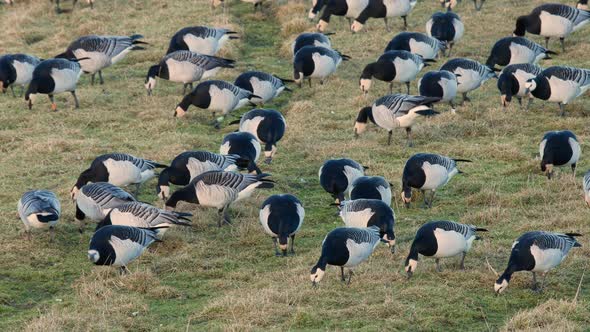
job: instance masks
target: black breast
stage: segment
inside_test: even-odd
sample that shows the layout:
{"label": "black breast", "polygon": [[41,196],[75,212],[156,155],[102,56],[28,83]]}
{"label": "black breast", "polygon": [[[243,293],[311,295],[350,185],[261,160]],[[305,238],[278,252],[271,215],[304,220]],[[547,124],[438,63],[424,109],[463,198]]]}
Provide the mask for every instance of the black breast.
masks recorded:
{"label": "black breast", "polygon": [[427,72],[422,78],[420,82],[420,86],[419,91],[420,95],[429,97],[433,97],[442,98],[444,94],[443,89],[439,82],[440,82],[442,78],[439,72]]}
{"label": "black breast", "polygon": [[426,176],[422,168],[423,162],[417,155],[413,156],[407,161],[403,171],[402,180],[405,183],[410,187],[419,189],[423,186],[426,180]]}

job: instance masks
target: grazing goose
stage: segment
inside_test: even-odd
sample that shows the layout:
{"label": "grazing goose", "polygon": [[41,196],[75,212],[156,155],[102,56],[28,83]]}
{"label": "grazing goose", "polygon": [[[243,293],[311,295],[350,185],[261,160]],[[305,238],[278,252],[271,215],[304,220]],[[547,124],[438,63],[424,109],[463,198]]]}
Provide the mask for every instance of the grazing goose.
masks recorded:
{"label": "grazing goose", "polygon": [[466,94],[478,88],[486,81],[491,78],[497,78],[493,68],[489,67],[471,59],[463,58],[456,58],[446,62],[440,69],[442,71],[447,71],[453,73],[457,78],[457,92],[462,94],[463,97],[462,104],[470,100]]}
{"label": "grazing goose", "polygon": [[392,200],[391,185],[389,182],[382,177],[378,176],[362,176],[355,179],[351,185],[350,194],[350,200],[365,199],[376,199],[381,200],[389,206]]}
{"label": "grazing goose", "polygon": [[348,194],[353,181],[357,178],[364,175],[365,168],[356,161],[349,159],[332,159],[326,161],[320,169],[318,174],[321,186],[327,192],[331,194],[337,204],[340,204]]}
{"label": "grazing goose", "polygon": [[57,111],[57,105],[54,101],[54,95],[64,92],[70,92],[74,98],[75,108],[79,108],[79,103],[75,92],[78,80],[82,72],[79,61],[87,60],[87,58],[81,58],[79,59],[50,59],[40,62],[34,69],[30,83],[25,94],[25,99],[28,103],[29,109],[32,109],[34,100],[38,94],[47,94],[51,102],[51,111]]}
{"label": "grazing goose", "polygon": [[[211,111],[215,120],[213,124],[215,128],[219,129],[221,123],[227,114],[248,104],[252,98],[258,97],[250,92],[234,85],[228,82],[217,80],[210,80],[200,83],[187,95],[183,99],[178,105],[175,110],[174,117],[183,117],[187,111],[190,105]],[[222,116],[216,117],[216,112],[220,112]]]}
{"label": "grazing goose", "polygon": [[[60,0],[56,0],[56,13],[60,14],[61,13],[65,13],[73,11],[78,0],[72,0],[72,9],[68,10],[62,10],[60,6]],[[92,10],[93,9],[93,5],[95,0],[86,0],[86,4],[87,2]],[[12,5],[12,0],[6,0],[9,1]],[[53,2],[53,0],[49,0],[52,2]]]}
{"label": "grazing goose", "polygon": [[360,110],[356,120],[354,130],[357,137],[365,131],[367,123],[370,120],[380,127],[388,130],[388,146],[391,142],[393,129],[397,127],[405,128],[407,134],[408,146],[414,145],[411,130],[418,117],[439,114],[430,108],[431,103],[439,101],[439,97],[432,97],[414,96],[402,94],[392,94],[380,98],[375,101],[372,106],[365,107]]}
{"label": "grazing goose", "polygon": [[382,18],[384,19],[387,32],[390,32],[391,30],[388,24],[388,18],[393,17],[401,17],[404,22],[404,30],[407,30],[407,16],[417,3],[417,0],[369,0],[369,4],[355,19],[351,26],[351,30],[353,33],[358,32],[362,29],[364,25],[369,18]]}
{"label": "grazing goose", "polygon": [[187,94],[185,89],[189,86],[192,91],[194,82],[215,76],[221,68],[234,68],[234,60],[199,54],[194,52],[184,50],[180,50],[168,54],[162,58],[159,64],[150,67],[145,82],[145,86],[149,96],[156,85],[156,77],[178,83],[183,83],[183,95]]}
{"label": "grazing goose", "polygon": [[426,31],[429,36],[437,39],[442,42],[446,43],[449,49],[447,55],[449,58],[451,55],[452,49],[455,43],[462,38],[464,31],[464,26],[459,16],[450,10],[444,13],[438,12],[432,15],[430,19],[426,24]]}
{"label": "grazing goose", "polygon": [[330,39],[328,38],[329,33],[325,34],[321,33],[300,33],[295,40],[292,45],[292,52],[294,56],[301,48],[307,46],[311,46],[324,47],[330,49],[332,48]]}
{"label": "grazing goose", "polygon": [[239,37],[234,35],[238,33],[222,28],[214,28],[202,26],[195,26],[191,27],[186,27],[175,33],[171,39],[166,55],[179,50],[186,50],[206,55],[215,55],[221,48],[226,41],[230,39],[239,39]]}
{"label": "grazing goose", "polygon": [[143,39],[142,35],[137,34],[130,36],[102,36],[92,35],[80,37],[69,45],[65,52],[55,57],[57,58],[76,59],[88,58],[86,61],[81,62],[82,71],[87,74],[91,74],[91,84],[94,85],[95,74],[98,73],[100,85],[104,83],[102,75],[102,70],[116,63],[121,60],[131,51],[145,49],[138,44],[148,44],[138,39]]}
{"label": "grazing goose", "polygon": [[313,20],[317,15],[326,5],[328,1],[322,0],[312,0],[312,7],[309,11],[308,14],[308,18],[311,20]]}
{"label": "grazing goose", "polygon": [[31,228],[49,228],[50,232],[51,242],[54,238],[54,227],[57,223],[61,214],[61,210],[60,203],[56,195],[52,192],[45,190],[34,190],[25,192],[18,202],[17,206],[17,210],[21,220],[23,222],[28,240],[31,240]]}
{"label": "grazing goose", "polygon": [[298,198],[289,194],[283,194],[281,195],[272,195],[263,202],[259,214],[259,220],[266,234],[272,237],[276,256],[281,255],[277,247],[277,238],[283,256],[287,256],[288,241],[290,237],[291,247],[290,253],[294,255],[294,239],[296,234],[302,226],[305,214],[304,208]]}
{"label": "grazing goose", "polygon": [[536,64],[543,59],[551,59],[550,55],[556,54],[555,52],[551,51],[532,41],[523,37],[506,37],[499,40],[495,43],[485,64],[492,69],[497,65],[504,66],[514,64],[524,64],[528,63],[532,64]]}
{"label": "grazing goose", "polygon": [[[462,159],[454,159],[444,156],[436,154],[418,153],[409,158],[404,167],[402,178],[402,199],[408,209],[412,196],[412,187],[422,191],[424,198],[424,205],[431,208],[434,200],[435,192],[437,189],[447,184],[452,177],[458,173],[462,173],[457,167],[457,162],[471,162],[470,160]],[[429,190],[433,193],[428,201],[425,191]]]}
{"label": "grazing goose", "polygon": [[107,182],[97,182],[82,186],[82,187],[74,198],[76,206],[76,212],[75,217],[79,224],[79,232],[82,233],[84,229],[86,216],[92,221],[99,222],[104,219],[109,212],[114,208],[125,203],[136,201],[134,197],[120,188]]}
{"label": "grazing goose", "polygon": [[239,169],[246,169],[249,173],[256,172],[257,175],[262,173],[256,163],[261,154],[261,145],[255,136],[248,132],[233,132],[224,136],[220,149],[220,154],[225,156],[230,155],[236,156],[238,157],[235,163]]}
{"label": "grazing goose", "polygon": [[111,265],[120,268],[120,274],[128,273],[127,265],[141,255],[148,246],[155,242],[160,242],[157,235],[156,229],[146,229],[127,226],[112,225],[99,228],[91,238],[88,254],[88,258],[96,265]]}
{"label": "grazing goose", "polygon": [[413,54],[408,51],[393,50],[386,52],[380,56],[376,62],[369,63],[363,70],[359,82],[361,91],[366,95],[372,84],[372,78],[387,82],[389,82],[390,94],[393,93],[393,82],[400,82],[405,83],[408,95],[410,92],[410,82],[414,80],[423,67],[429,65],[425,62],[433,62],[433,60],[425,60],[419,55]]}
{"label": "grazing goose", "polygon": [[590,206],[590,171],[587,171],[584,176],[583,181],[584,199],[589,208]]}
{"label": "grazing goose", "polygon": [[29,84],[32,79],[34,69],[41,61],[40,59],[34,56],[25,54],[7,54],[0,57],[0,88],[4,94],[9,86],[10,87],[13,97],[16,97],[14,90],[14,85],[18,85],[21,86],[21,95],[23,94],[25,85]]}
{"label": "grazing goose", "polygon": [[196,177],[186,186],[174,192],[166,202],[166,210],[174,209],[179,201],[183,201],[207,207],[214,207],[218,209],[220,218],[218,222],[218,227],[221,227],[222,222],[231,223],[228,211],[230,205],[251,195],[255,189],[274,188],[274,182],[266,178],[271,174],[264,174],[254,175],[220,171],[208,171]]}
{"label": "grazing goose", "polygon": [[441,102],[448,102],[451,107],[451,111],[453,114],[456,112],[454,103],[453,101],[457,93],[457,76],[449,71],[444,71],[428,71],[418,82],[418,89],[421,96],[437,98]]}
{"label": "grazing goose", "polygon": [[577,9],[582,10],[589,11],[588,0],[578,0],[576,7]]}
{"label": "grazing goose", "polygon": [[550,180],[552,177],[554,167],[565,167],[570,166],[575,177],[576,166],[581,154],[581,148],[579,143],[575,134],[568,130],[562,131],[550,131],[545,134],[539,146],[539,150],[541,161],[541,171],[545,173]]}
{"label": "grazing goose", "polygon": [[347,227],[366,227],[375,226],[379,228],[380,236],[390,249],[392,253],[395,253],[395,234],[394,230],[395,222],[395,218],[394,211],[385,203],[381,200],[375,199],[356,199],[348,201],[343,201],[340,205],[340,216]]}
{"label": "grazing goose", "polygon": [[590,20],[590,12],[561,4],[550,3],[548,4],[543,4],[537,7],[528,15],[518,17],[516,21],[516,26],[514,32],[514,36],[524,36],[526,32],[545,37],[545,47],[548,48],[548,42],[551,37],[558,37],[560,40],[562,51],[565,52],[565,45],[564,41],[567,36],[587,24]]}
{"label": "grazing goose", "polygon": [[320,84],[323,84],[324,80],[330,75],[334,73],[342,61],[346,61],[350,59],[350,57],[342,54],[337,51],[323,47],[313,46],[306,46],[302,48],[295,54],[293,66],[294,70],[294,81],[301,87],[303,80],[307,78],[311,88],[311,78],[317,78],[320,80]]}
{"label": "grazing goose", "polygon": [[[445,7],[453,9],[456,7],[458,1],[456,0],[441,0],[441,5],[443,8]],[[479,6],[477,0],[473,0],[474,6],[476,11],[480,11],[484,4],[485,0],[480,0]]]}
{"label": "grazing goose", "polygon": [[216,170],[233,171],[238,169],[236,165],[239,155],[222,155],[206,151],[185,151],[174,158],[169,167],[164,168],[161,172],[159,176],[157,188],[157,196],[166,201],[170,194],[169,183],[176,185],[185,186],[193,179],[197,176],[208,171]]}
{"label": "grazing goose", "polygon": [[265,163],[270,164],[277,149],[276,145],[284,135],[286,126],[286,120],[280,112],[270,109],[254,109],[244,114],[239,121],[239,132],[247,132],[255,136],[259,142],[265,145],[264,152],[266,158]]}
{"label": "grazing goose", "polygon": [[284,91],[292,91],[285,84],[285,82],[292,82],[292,80],[286,80],[264,72],[256,71],[247,71],[238,76],[233,84],[240,88],[249,91],[258,97],[251,98],[251,102],[258,105],[262,105],[279,96],[280,93]]}
{"label": "grazing goose", "polygon": [[[513,244],[507,268],[501,276],[495,281],[494,289],[497,294],[501,293],[507,288],[513,273],[520,271],[531,271],[533,274],[533,284],[532,289],[535,291],[541,291],[544,285],[546,274],[561,263],[566,257],[572,248],[581,246],[574,237],[582,235],[575,233],[568,233],[564,234],[541,231],[533,231],[522,234]],[[541,273],[543,279],[541,285],[537,284],[536,273]]]}
{"label": "grazing goose", "polygon": [[314,18],[316,13],[318,13],[321,7],[325,5],[324,9],[316,28],[319,32],[323,32],[326,30],[332,15],[337,16],[342,16],[347,18],[350,24],[352,24],[352,20],[358,17],[361,13],[369,4],[370,0],[319,0],[311,11],[314,12]]}
{"label": "grazing goose", "polygon": [[475,232],[486,232],[488,229],[480,228],[474,225],[468,225],[450,221],[431,221],[421,226],[418,230],[411,246],[409,254],[405,262],[405,270],[409,279],[416,270],[419,254],[429,257],[435,257],[436,267],[437,271],[441,273],[440,258],[453,257],[460,254],[462,255],[460,265],[461,270],[465,269],[464,261],[467,253],[471,248],[474,240],[479,239]]}
{"label": "grazing goose", "polygon": [[520,105],[522,106],[522,98],[524,97],[528,98],[528,103],[525,109],[528,109],[534,97],[530,93],[526,91],[526,84],[528,80],[537,76],[542,73],[542,68],[534,64],[523,63],[521,64],[514,64],[506,66],[502,71],[498,79],[497,85],[501,95],[501,102],[503,107],[506,107],[511,101],[513,96],[516,96]]}
{"label": "grazing goose", "polygon": [[536,77],[528,80],[525,87],[530,91],[533,96],[539,99],[558,103],[561,112],[561,116],[565,115],[564,105],[568,104],[576,98],[584,94],[590,87],[590,70],[564,66],[553,66],[546,69]]}
{"label": "grazing goose", "polygon": [[364,261],[371,255],[381,240],[378,226],[372,226],[368,228],[361,228],[349,227],[337,228],[328,233],[322,243],[322,252],[317,264],[312,267],[310,278],[314,287],[322,280],[326,270],[327,264],[341,267],[341,281],[346,281],[344,274],[344,267],[349,268],[348,279],[348,284],[350,284],[351,278],[353,273],[352,268]]}
{"label": "grazing goose", "polygon": [[71,191],[72,198],[74,198],[80,188],[88,182],[108,182],[116,186],[127,186],[133,184],[137,187],[135,193],[138,196],[141,184],[156,176],[154,169],[169,167],[166,165],[160,164],[153,161],[136,157],[128,154],[116,153],[111,153],[98,156],[94,159],[89,168],[82,172],[79,176],[76,183]]}
{"label": "grazing goose", "polygon": [[438,57],[439,52],[445,52],[446,48],[446,42],[443,42],[437,39],[418,32],[401,32],[394,37],[388,44],[385,50],[385,52],[393,50],[402,50],[410,52],[420,56],[426,60],[433,60]]}

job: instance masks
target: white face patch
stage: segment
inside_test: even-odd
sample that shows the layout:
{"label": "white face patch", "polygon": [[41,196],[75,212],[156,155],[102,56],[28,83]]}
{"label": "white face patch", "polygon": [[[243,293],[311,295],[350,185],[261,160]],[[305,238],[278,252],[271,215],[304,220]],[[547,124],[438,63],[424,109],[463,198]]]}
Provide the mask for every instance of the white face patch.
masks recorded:
{"label": "white face patch", "polygon": [[77,197],[79,190],[80,189],[75,186],[71,189],[70,195],[72,200],[75,200]]}
{"label": "white face patch", "polygon": [[317,14],[313,13],[313,9],[310,9],[309,13],[308,14],[308,18],[310,19],[314,19],[316,15]]}
{"label": "white face patch", "polygon": [[314,283],[318,283],[322,280],[325,273],[325,271],[319,268],[317,268],[315,274],[311,274],[310,276],[310,280]]}
{"label": "white face patch", "polygon": [[405,268],[405,271],[408,272],[415,272],[417,265],[417,261],[413,259],[410,259],[408,263]]}
{"label": "white face patch", "polygon": [[536,82],[534,80],[530,80],[525,83],[525,88],[529,91],[534,91],[536,88]]}
{"label": "white face patch", "polygon": [[156,85],[156,79],[153,77],[149,77],[148,80],[148,82],[144,85],[146,89],[146,90],[150,91],[154,89]]}
{"label": "white face patch", "polygon": [[161,185],[158,187],[160,188],[160,192],[157,196],[163,200],[167,199],[170,195],[170,190],[169,186]]}
{"label": "white face patch", "polygon": [[508,282],[505,278],[504,280],[503,278],[502,283],[498,284],[497,281],[494,286],[494,291],[499,294],[503,292],[508,286]]}
{"label": "white face patch", "polygon": [[185,115],[186,111],[184,110],[179,106],[178,106],[175,111],[175,116],[178,117],[183,117]]}
{"label": "white face patch", "polygon": [[367,93],[371,87],[372,81],[371,79],[360,79],[360,88],[362,92]]}
{"label": "white face patch", "polygon": [[354,129],[355,134],[358,135],[359,135],[365,132],[366,131],[367,123],[355,122]]}
{"label": "white face patch", "polygon": [[351,31],[357,33],[355,32],[359,32],[363,28],[363,24],[362,24],[355,20],[351,26]]}
{"label": "white face patch", "polygon": [[328,25],[328,22],[321,20],[320,20],[316,27],[319,32],[324,32],[326,29]]}
{"label": "white face patch", "polygon": [[96,250],[89,250],[88,252],[88,256],[89,260],[95,263],[100,259],[100,255],[98,251]]}

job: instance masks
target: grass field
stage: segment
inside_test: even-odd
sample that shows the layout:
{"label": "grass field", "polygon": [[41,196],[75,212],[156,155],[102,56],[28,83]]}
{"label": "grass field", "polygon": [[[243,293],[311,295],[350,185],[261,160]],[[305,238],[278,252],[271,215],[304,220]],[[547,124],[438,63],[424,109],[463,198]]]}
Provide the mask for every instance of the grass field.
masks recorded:
{"label": "grass field", "polygon": [[[153,97],[147,97],[142,83],[148,68],[164,54],[170,36],[184,25],[209,25],[231,27],[243,37],[227,43],[220,55],[237,60],[237,69],[222,71],[218,77],[232,82],[242,70],[257,69],[289,78],[292,74],[289,44],[299,32],[312,31],[315,25],[305,18],[311,2],[286,1],[265,5],[262,13],[252,13],[252,5],[232,0],[225,15],[219,10],[211,13],[206,0],[124,0],[97,1],[92,11],[82,0],[72,14],[56,15],[49,1],[16,0],[15,6],[0,6],[2,33],[0,53],[33,53],[45,59],[62,52],[73,38],[88,34],[123,35],[141,33],[151,45],[104,72],[105,86],[90,86],[88,75],[80,79],[78,93],[82,108],[75,111],[69,94],[57,96],[60,112],[49,112],[49,101],[43,96],[30,112],[22,98],[0,95],[0,324],[1,331],[29,330],[166,331],[213,329],[227,330],[296,329],[435,330],[587,330],[590,325],[590,243],[587,235],[558,269],[549,274],[545,292],[539,295],[529,290],[530,273],[517,273],[503,296],[493,294],[494,275],[486,268],[486,258],[498,272],[505,267],[513,239],[528,230],[574,231],[590,235],[589,211],[582,199],[581,176],[590,166],[587,153],[590,136],[588,94],[567,107],[567,117],[558,117],[557,106],[536,101],[527,113],[515,107],[503,111],[494,80],[471,94],[472,102],[453,115],[446,112],[415,127],[415,148],[405,148],[405,133],[397,131],[392,146],[386,146],[386,132],[374,128],[355,140],[352,129],[357,110],[387,92],[387,84],[377,81],[366,100],[359,95],[358,78],[364,65],[376,58],[402,26],[401,20],[392,21],[393,32],[386,32],[382,20],[370,20],[361,33],[351,35],[343,19],[333,18],[331,25],[333,47],[352,57],[323,85],[298,89],[266,105],[284,113],[288,126],[272,166],[261,164],[262,170],[273,174],[277,186],[233,207],[234,225],[217,229],[214,211],[181,204],[178,209],[194,212],[193,228],[168,231],[165,242],[153,245],[140,259],[130,265],[131,275],[119,276],[115,269],[93,266],[85,257],[93,226],[80,237],[68,193],[80,172],[99,154],[119,151],[167,163],[183,150],[198,149],[217,151],[223,135],[236,129],[227,125],[218,132],[209,126],[210,114],[192,107],[185,118],[172,118],[173,109],[181,99],[182,86],[160,81]],[[394,184],[398,251],[394,256],[381,246],[366,263],[359,266],[350,286],[340,284],[337,268],[329,268],[319,288],[311,288],[309,270],[319,258],[321,242],[327,232],[342,224],[329,196],[320,188],[316,174],[324,160],[335,157],[350,157],[369,167],[368,174],[384,176]],[[415,277],[408,281],[402,267],[416,229],[426,221],[446,218],[490,229],[467,256],[465,272],[457,271],[459,258],[443,260],[443,273],[436,273],[432,259],[421,259]],[[512,33],[515,17],[531,10],[542,1],[487,1],[481,12],[475,12],[471,1],[463,1],[456,10],[465,23],[466,35],[454,48],[454,56],[467,57],[484,62],[495,40]],[[432,210],[419,209],[420,196],[410,209],[404,209],[399,197],[404,160],[416,152],[433,152],[475,161],[461,166],[466,175],[456,177],[440,192]],[[258,223],[258,207],[269,194],[291,192],[303,201],[307,216],[295,244],[295,257],[275,258],[271,242]],[[50,244],[48,232],[34,232],[32,242],[24,241],[22,224],[16,215],[16,203],[23,192],[35,188],[51,189],[60,196],[63,211],[55,242]],[[568,128],[578,135],[583,151],[576,180],[565,169],[549,182],[539,171],[538,144],[545,131]],[[546,66],[561,64],[590,68],[590,26],[567,39],[568,51],[540,64]],[[437,0],[421,0],[409,17],[410,31],[421,31],[432,13],[441,9]],[[140,200],[157,204],[154,179],[143,188]],[[586,274],[577,301],[573,300],[584,270]],[[559,51],[558,42],[552,41],[550,48]],[[447,60],[440,58],[434,69]]]}

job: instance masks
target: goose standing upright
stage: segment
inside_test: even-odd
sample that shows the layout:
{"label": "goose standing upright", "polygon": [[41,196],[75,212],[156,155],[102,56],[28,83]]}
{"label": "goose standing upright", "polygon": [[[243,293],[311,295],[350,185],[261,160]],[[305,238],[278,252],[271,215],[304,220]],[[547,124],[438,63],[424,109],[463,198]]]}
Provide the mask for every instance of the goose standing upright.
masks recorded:
{"label": "goose standing upright", "polygon": [[327,36],[331,34],[315,33],[309,33],[305,32],[298,35],[294,41],[292,45],[292,52],[294,56],[302,47],[311,46],[324,47],[330,49],[332,48],[330,38]]}
{"label": "goose standing upright", "polygon": [[340,205],[340,216],[347,227],[366,227],[375,226],[379,228],[380,236],[390,249],[392,253],[395,253],[395,245],[396,241],[394,228],[395,224],[395,215],[393,210],[385,203],[381,200],[373,199],[355,199],[348,201],[343,201]]}
{"label": "goose standing upright", "polygon": [[394,37],[388,44],[385,50],[385,52],[393,50],[405,50],[420,56],[426,60],[433,60],[438,57],[439,52],[445,52],[446,48],[446,43],[437,39],[418,32],[401,32]]}
{"label": "goose standing upright", "polygon": [[550,180],[552,177],[554,167],[565,167],[570,166],[574,177],[575,177],[576,166],[581,154],[581,148],[576,136],[574,133],[568,130],[562,131],[550,131],[545,134],[540,144],[539,149],[541,164],[541,171],[545,173]]}
{"label": "goose standing upright", "polygon": [[470,100],[467,96],[468,93],[480,87],[483,83],[491,78],[497,78],[493,68],[489,67],[478,62],[467,58],[456,58],[446,62],[440,69],[442,71],[447,71],[453,73],[457,78],[457,92],[462,94],[463,97],[462,104]]}
{"label": "goose standing upright", "polygon": [[534,42],[523,37],[506,37],[497,41],[492,48],[491,52],[486,62],[487,67],[493,68],[497,65],[504,66],[514,64],[524,64],[528,63],[532,64],[536,64],[543,59],[551,59],[550,55],[557,54],[554,52],[549,50]]}
{"label": "goose standing upright", "polygon": [[255,136],[248,132],[233,132],[224,136],[220,149],[220,155],[233,155],[238,157],[235,163],[239,169],[245,169],[250,173],[254,172],[257,174],[263,174],[256,163],[261,154],[261,145]]}
{"label": "goose standing upright", "polygon": [[357,178],[364,175],[364,167],[354,160],[342,158],[344,159],[335,159],[327,160],[320,169],[318,174],[321,186],[326,192],[330,193],[335,200],[337,204],[343,201],[348,194],[353,181]]}
{"label": "goose standing upright", "polygon": [[457,84],[457,76],[449,71],[444,71],[428,71],[418,82],[418,89],[421,96],[437,98],[439,102],[448,102],[451,108],[452,113],[456,113],[455,106],[453,101],[456,96],[458,87]]}
{"label": "goose standing upright", "polygon": [[323,32],[326,30],[332,15],[346,17],[351,25],[352,24],[352,20],[359,16],[362,11],[369,5],[370,0],[319,0],[311,11],[309,17],[312,18],[316,15],[324,4],[325,6],[316,28],[319,32]]}
{"label": "goose standing upright", "polygon": [[346,61],[350,59],[350,57],[342,54],[335,50],[316,46],[304,46],[295,54],[293,62],[294,74],[294,81],[301,87],[303,80],[307,78],[311,88],[311,78],[317,78],[320,80],[320,84],[323,84],[324,80],[330,75],[334,73],[342,61]]}
{"label": "goose standing upright", "polygon": [[92,221],[99,222],[104,219],[109,212],[114,208],[125,203],[136,201],[134,197],[120,188],[107,182],[97,182],[82,186],[78,193],[73,198],[76,205],[76,209],[75,218],[79,224],[79,232],[82,233],[84,229],[86,216]]}
{"label": "goose standing upright", "polygon": [[34,56],[26,54],[7,54],[0,57],[0,88],[4,94],[9,86],[10,87],[13,97],[16,97],[14,90],[14,85],[21,85],[21,97],[24,92],[24,87],[31,82],[35,68],[41,61],[40,59]]}
{"label": "goose standing upright", "polygon": [[350,194],[350,200],[365,199],[377,199],[382,201],[390,207],[392,201],[391,184],[381,176],[362,176],[355,179],[351,185]]}
{"label": "goose standing upright", "polygon": [[426,24],[426,31],[429,36],[435,38],[444,43],[448,46],[448,51],[447,56],[450,57],[454,44],[461,39],[464,33],[464,26],[459,16],[451,11],[450,6],[446,13],[440,12],[435,13]]}
{"label": "goose standing upright", "polygon": [[266,234],[272,236],[276,257],[281,255],[277,248],[277,239],[283,256],[287,256],[288,243],[290,237],[291,248],[290,253],[294,255],[294,239],[296,234],[302,226],[305,214],[304,208],[298,198],[289,194],[283,194],[281,195],[272,195],[263,202],[259,214],[259,220]]}
{"label": "goose standing upright", "polygon": [[233,84],[238,87],[248,91],[257,96],[251,99],[251,102],[258,105],[262,105],[279,96],[284,91],[293,91],[284,84],[292,80],[286,80],[264,72],[256,71],[247,71],[238,76]]}
{"label": "goose standing upright", "polygon": [[203,26],[192,26],[183,28],[175,33],[171,39],[166,55],[179,50],[186,50],[206,55],[215,55],[221,48],[227,40],[234,39],[238,39],[237,32],[222,28],[215,28]]}
{"label": "goose standing upright", "polygon": [[244,114],[239,121],[239,132],[248,132],[257,138],[260,143],[264,144],[265,163],[270,164],[277,149],[277,144],[284,135],[286,126],[286,120],[280,112],[270,109],[254,109]]}
{"label": "goose standing upright", "polygon": [[528,109],[534,97],[526,90],[526,84],[528,80],[537,76],[541,73],[543,69],[537,65],[526,63],[516,64],[506,66],[502,71],[498,79],[497,85],[501,95],[501,103],[504,108],[511,102],[513,96],[516,96],[520,105],[522,106],[522,98],[528,98],[528,103],[525,109]]}
{"label": "goose standing upright", "polygon": [[52,192],[45,190],[34,190],[25,192],[19,200],[17,206],[17,210],[20,218],[24,225],[26,234],[28,239],[31,240],[31,228],[49,228],[51,241],[53,242],[55,232],[54,228],[60,218],[61,212],[61,208],[60,203],[56,195]]}
{"label": "goose standing upright", "polygon": [[417,3],[417,0],[369,0],[369,4],[363,10],[355,19],[351,26],[351,32],[359,32],[369,18],[382,18],[384,19],[387,32],[390,32],[391,30],[388,24],[388,18],[393,17],[401,17],[404,22],[404,30],[407,30],[408,25],[407,22],[407,16]]}

